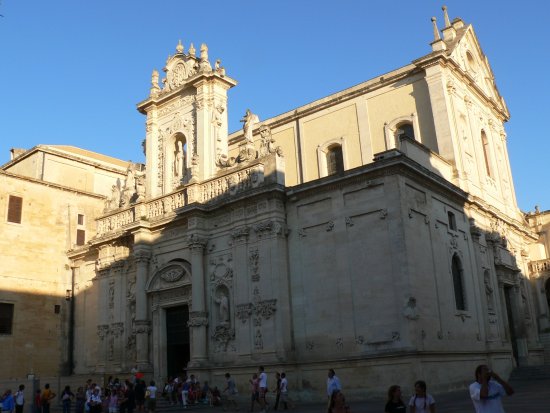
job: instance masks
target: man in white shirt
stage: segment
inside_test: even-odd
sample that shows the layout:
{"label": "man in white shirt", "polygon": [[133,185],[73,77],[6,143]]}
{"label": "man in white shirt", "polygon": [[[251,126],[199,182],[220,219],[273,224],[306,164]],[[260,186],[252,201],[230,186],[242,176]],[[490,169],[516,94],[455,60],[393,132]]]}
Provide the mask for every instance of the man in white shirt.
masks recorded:
{"label": "man in white shirt", "polygon": [[264,366],[260,366],[259,369],[259,401],[261,406],[261,410],[260,413],[265,413],[267,406],[266,394],[267,392],[267,375],[264,370]]}
{"label": "man in white shirt", "polygon": [[511,395],[515,392],[512,387],[495,373],[489,369],[488,365],[479,365],[475,371],[476,381],[470,385],[469,389],[471,398],[475,407],[476,413],[504,413],[501,400],[504,395]]}
{"label": "man in white shirt", "polygon": [[339,379],[335,374],[335,373],[334,369],[329,369],[328,371],[327,386],[328,405],[328,409],[330,412],[332,401],[332,397],[335,392],[337,392],[341,391],[341,384]]}

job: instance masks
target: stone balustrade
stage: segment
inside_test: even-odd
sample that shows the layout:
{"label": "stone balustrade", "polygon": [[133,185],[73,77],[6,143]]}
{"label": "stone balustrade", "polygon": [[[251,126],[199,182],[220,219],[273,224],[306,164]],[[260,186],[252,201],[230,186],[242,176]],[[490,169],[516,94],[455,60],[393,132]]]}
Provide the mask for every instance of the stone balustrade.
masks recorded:
{"label": "stone balustrade", "polygon": [[240,193],[264,185],[264,163],[258,162],[246,168],[240,169],[211,179],[198,184],[189,184],[174,192],[151,200],[138,203],[121,210],[112,211],[96,220],[97,228],[96,236],[100,237],[116,232],[129,225],[141,220],[153,221],[174,214],[176,210],[194,202],[203,203],[216,202],[236,195]]}
{"label": "stone balustrade", "polygon": [[543,259],[545,260],[532,261],[529,265],[530,273],[532,274],[550,271],[550,259]]}

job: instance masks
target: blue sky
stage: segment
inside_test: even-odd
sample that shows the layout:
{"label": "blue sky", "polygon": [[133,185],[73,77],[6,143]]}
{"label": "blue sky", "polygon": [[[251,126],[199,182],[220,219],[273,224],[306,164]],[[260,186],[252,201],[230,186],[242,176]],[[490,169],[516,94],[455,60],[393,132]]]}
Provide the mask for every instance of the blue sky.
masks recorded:
{"label": "blue sky", "polygon": [[[135,104],[147,97],[153,67],[160,70],[180,39],[187,48],[192,41],[198,49],[202,42],[208,43],[211,63],[220,57],[228,75],[240,82],[229,94],[228,109],[230,132],[240,128],[239,120],[249,106],[263,120],[402,66],[429,52],[432,36],[431,16],[436,16],[441,28],[443,20],[440,2],[428,0],[373,1],[359,0],[202,1],[80,0],[3,0],[0,6],[0,66],[1,89],[0,110],[0,165],[9,160],[9,149],[15,147],[28,149],[38,144],[68,144],[136,162],[144,162],[140,144],[144,136],[144,117],[136,111]],[[510,109],[511,119],[507,125],[508,145],[519,206],[526,211],[538,204],[543,209],[550,209],[550,161],[550,134],[546,125],[550,112],[550,47],[547,40],[547,17],[550,13],[550,1],[488,1],[446,0],[451,19],[460,15],[467,23],[472,23],[495,74],[496,82]]]}

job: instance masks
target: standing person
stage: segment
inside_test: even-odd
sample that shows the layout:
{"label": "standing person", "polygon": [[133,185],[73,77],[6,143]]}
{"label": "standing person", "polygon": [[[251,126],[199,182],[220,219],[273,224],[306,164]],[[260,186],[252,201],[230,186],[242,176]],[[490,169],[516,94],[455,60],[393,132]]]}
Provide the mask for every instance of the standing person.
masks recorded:
{"label": "standing person", "polygon": [[25,386],[21,383],[18,390],[15,394],[15,412],[18,413],[23,413],[24,403],[25,403],[24,392]]}
{"label": "standing person", "polygon": [[71,402],[74,397],[74,395],[71,391],[69,386],[67,385],[61,394],[63,413],[70,413],[71,406]]}
{"label": "standing person", "polygon": [[138,413],[139,412],[143,412],[144,409],[145,399],[146,386],[144,381],[139,379],[136,379],[136,383],[134,388],[135,396],[135,401]]}
{"label": "standing person", "polygon": [[15,406],[14,398],[11,389],[8,389],[1,398],[2,406],[2,411],[8,412],[9,413],[13,413]]}
{"label": "standing person", "polygon": [[281,374],[278,372],[276,372],[276,388],[274,391],[275,394],[276,392],[276,397],[274,405],[273,410],[277,410],[279,405],[280,397],[280,392],[281,378]]}
{"label": "standing person", "polygon": [[267,390],[268,392],[267,381],[267,375],[264,370],[264,366],[260,366],[259,369],[259,400],[261,407],[261,413],[265,413],[268,407],[268,403],[266,398]]}
{"label": "standing person", "polygon": [[291,408],[295,408],[291,400],[288,396],[288,381],[286,377],[286,373],[282,372],[280,375],[280,399],[281,403],[283,406],[284,410],[288,410],[288,406],[290,403]]}
{"label": "standing person", "polygon": [[254,412],[254,404],[257,403],[261,406],[259,399],[259,381],[258,376],[255,372],[252,377],[253,378],[249,380],[250,384],[251,396],[251,401],[250,412]]}
{"label": "standing person", "polygon": [[406,406],[401,397],[401,387],[397,385],[393,385],[389,387],[387,397],[387,402],[385,406],[384,413],[406,413]]}
{"label": "standing person", "polygon": [[50,404],[52,399],[56,397],[56,395],[50,388],[50,384],[46,383],[42,392],[42,399],[41,403],[42,409],[42,413],[50,413]]}
{"label": "standing person", "polygon": [[147,408],[150,413],[154,413],[156,409],[156,403],[157,387],[155,386],[155,382],[151,380],[150,383],[151,384],[147,387],[147,391],[149,395],[147,406]]}
{"label": "standing person", "polygon": [[486,365],[478,365],[475,371],[475,375],[476,381],[469,386],[470,396],[473,402],[476,413],[504,413],[501,400],[504,395],[511,395],[515,392],[512,387]]}
{"label": "standing person", "polygon": [[83,387],[81,385],[77,390],[75,398],[76,400],[75,409],[75,413],[84,413],[84,407],[86,400],[86,395]]}
{"label": "standing person", "polygon": [[99,387],[94,387],[87,401],[89,408],[90,413],[101,413],[102,409],[102,401]]}
{"label": "standing person", "polygon": [[108,413],[118,413],[118,407],[119,401],[118,392],[116,389],[112,389],[107,401]]}
{"label": "standing person", "polygon": [[333,394],[337,391],[341,391],[342,387],[339,379],[335,374],[335,373],[334,369],[328,369],[327,387],[328,405],[328,409],[326,410],[330,411],[332,402]]}
{"label": "standing person", "polygon": [[410,412],[413,413],[435,413],[435,400],[431,395],[427,393],[427,386],[425,382],[420,380],[415,383],[415,395],[411,397],[409,402]]}
{"label": "standing person", "polygon": [[42,411],[42,403],[41,390],[39,389],[37,389],[35,393],[34,399],[33,402],[33,413],[41,413]]}
{"label": "standing person", "polygon": [[238,405],[235,399],[236,395],[238,392],[236,388],[236,384],[233,378],[231,377],[230,373],[227,372],[225,375],[226,381],[226,387],[223,392],[227,394],[227,403],[225,409],[227,409],[232,406],[233,406],[234,410],[238,412],[239,408]]}

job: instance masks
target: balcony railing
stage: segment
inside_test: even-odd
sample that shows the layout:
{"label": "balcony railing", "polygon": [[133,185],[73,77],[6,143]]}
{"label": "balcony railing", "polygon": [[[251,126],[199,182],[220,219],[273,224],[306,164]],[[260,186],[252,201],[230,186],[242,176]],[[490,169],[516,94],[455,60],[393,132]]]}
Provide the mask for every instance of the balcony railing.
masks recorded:
{"label": "balcony railing", "polygon": [[97,228],[96,236],[101,237],[118,231],[132,223],[142,220],[153,221],[175,214],[175,211],[192,203],[206,203],[224,200],[245,191],[262,186],[264,182],[265,175],[264,171],[265,163],[272,164],[268,161],[255,163],[249,167],[234,171],[222,176],[218,177],[196,184],[190,184],[172,193],[151,200],[138,203],[124,209],[113,211],[101,217],[96,220]]}
{"label": "balcony railing", "polygon": [[545,260],[540,260],[531,262],[529,265],[530,273],[532,274],[550,271],[550,259],[543,259]]}

